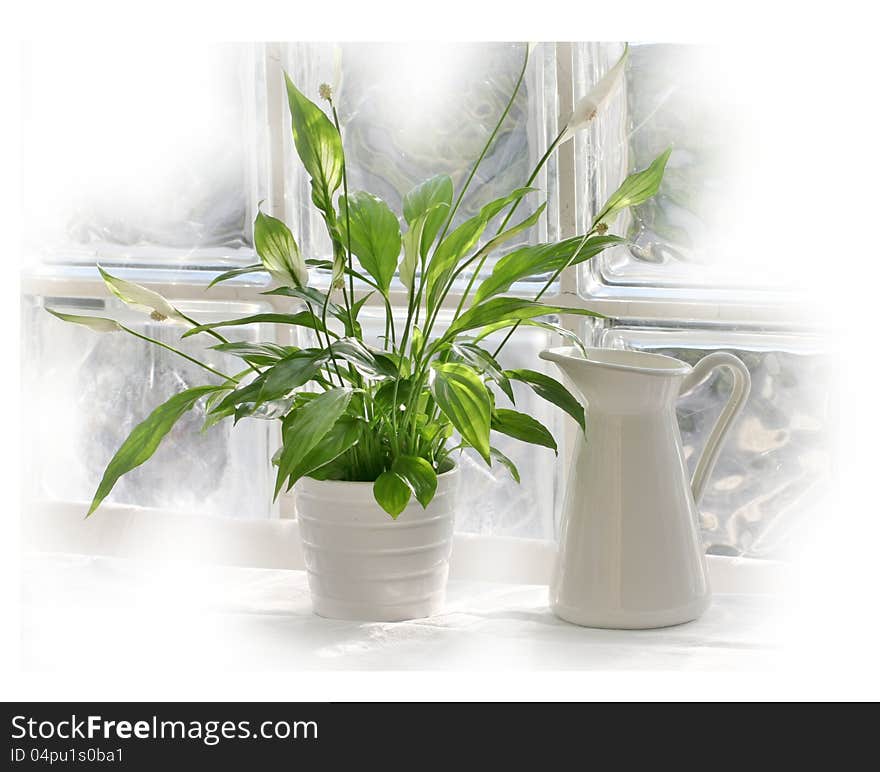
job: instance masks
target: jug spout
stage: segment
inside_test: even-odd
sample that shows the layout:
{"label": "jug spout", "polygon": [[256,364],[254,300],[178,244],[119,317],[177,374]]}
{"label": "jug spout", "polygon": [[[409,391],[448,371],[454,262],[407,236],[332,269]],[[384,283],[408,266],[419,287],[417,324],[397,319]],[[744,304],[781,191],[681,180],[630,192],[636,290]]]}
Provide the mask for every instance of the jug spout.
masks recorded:
{"label": "jug spout", "polygon": [[681,380],[692,370],[687,364],[673,358],[657,354],[613,349],[587,348],[586,354],[576,347],[557,347],[540,352],[541,358],[555,363],[592,409],[618,413],[639,413],[658,410],[673,405],[679,393]]}

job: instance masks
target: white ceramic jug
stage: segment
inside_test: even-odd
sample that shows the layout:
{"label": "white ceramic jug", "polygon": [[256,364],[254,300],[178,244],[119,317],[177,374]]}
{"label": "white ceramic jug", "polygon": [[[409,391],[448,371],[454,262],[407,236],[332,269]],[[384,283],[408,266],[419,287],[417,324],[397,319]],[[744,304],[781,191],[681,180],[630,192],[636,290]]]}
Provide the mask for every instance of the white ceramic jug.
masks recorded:
{"label": "white ceramic jug", "polygon": [[[705,559],[699,536],[697,506],[718,456],[723,440],[749,394],[750,376],[742,361],[724,351],[709,354],[693,367],[679,360],[658,354],[609,349],[587,349],[587,358],[575,347],[562,347],[541,352],[541,357],[557,364],[583,398],[586,410],[586,435],[575,448],[563,508],[559,550],[550,591],[550,605],[557,616],[583,626],[627,629],[661,627],[690,621],[699,617],[711,602]],[[733,376],[733,390],[711,433],[689,483],[675,408],[677,397],[699,384],[717,367],[727,368]]]}

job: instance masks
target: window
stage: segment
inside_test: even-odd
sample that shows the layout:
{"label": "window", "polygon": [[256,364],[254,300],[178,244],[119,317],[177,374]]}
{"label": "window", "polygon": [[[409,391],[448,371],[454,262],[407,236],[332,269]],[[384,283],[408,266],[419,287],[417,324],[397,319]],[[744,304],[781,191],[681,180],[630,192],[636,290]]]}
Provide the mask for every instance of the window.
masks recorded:
{"label": "window", "polygon": [[[25,306],[23,350],[28,352],[23,373],[25,396],[33,422],[29,494],[39,500],[89,501],[107,463],[133,427],[172,394],[200,384],[221,380],[176,355],[126,334],[97,334],[80,326],[61,323],[44,312],[44,304],[63,312],[113,316],[137,332],[201,357],[221,372],[234,373],[241,363],[229,356],[205,351],[200,343],[191,339],[179,341],[180,328],[156,323],[103,294],[99,297],[46,297],[29,299]],[[268,460],[278,440],[275,422],[251,421],[234,428],[228,421],[200,433],[199,416],[193,412],[181,418],[149,463],[126,475],[115,487],[107,501],[178,511],[249,518],[266,517],[272,513],[273,478]],[[183,311],[209,322],[231,314],[249,315],[270,307],[240,303],[176,303]],[[232,337],[243,340],[266,339],[271,331],[240,327]]]}
{"label": "window", "polygon": [[[264,58],[261,47],[238,44],[207,45],[165,44],[160,58],[153,47],[130,42],[87,47],[54,43],[31,46],[26,55],[29,103],[25,110],[25,210],[30,268],[25,275],[23,312],[24,394],[31,401],[34,429],[30,437],[28,495],[33,500],[89,501],[105,465],[132,427],[172,393],[212,378],[184,359],[124,334],[101,335],[57,321],[43,311],[45,305],[70,313],[111,314],[136,331],[192,352],[204,348],[194,340],[178,341],[180,329],[157,324],[110,298],[94,267],[97,261],[125,278],[154,286],[182,308],[208,322],[232,314],[271,310],[254,281],[237,283],[207,295],[204,288],[216,269],[254,262],[250,226],[256,204],[266,187]],[[194,415],[183,418],[151,461],[118,483],[109,500],[148,507],[246,518],[267,517],[274,512],[269,461],[278,429],[267,421],[197,433]],[[237,328],[234,336],[243,339],[272,336],[273,329]],[[210,361],[234,373],[235,360],[209,354]]]}
{"label": "window", "polygon": [[48,261],[94,265],[94,261],[183,266],[221,265],[230,260],[247,260],[251,253],[251,226],[255,206],[266,186],[264,124],[260,112],[264,97],[261,51],[249,45],[164,44],[159,57],[153,45],[129,41],[86,47],[77,42],[30,46],[25,59],[26,86],[24,166],[28,251]]}
{"label": "window", "polygon": [[[608,252],[583,267],[582,283],[594,293],[615,296],[642,294],[668,298],[712,298],[726,289],[731,300],[744,290],[757,293],[784,292],[791,280],[752,242],[746,250],[738,241],[739,222],[753,215],[736,192],[743,183],[743,121],[717,84],[724,82],[724,54],[710,47],[663,44],[631,45],[625,86],[610,102],[591,129],[575,138],[576,154],[575,198],[578,229],[587,225],[596,205],[604,201],[630,171],[644,167],[666,147],[673,147],[660,195],[621,215],[617,230],[631,242]],[[579,44],[572,51],[573,85],[576,97],[586,92],[595,80],[621,53],[620,45]]]}
{"label": "window", "polygon": [[[592,345],[665,353],[691,363],[714,350],[730,351],[741,358],[752,374],[752,389],[746,408],[725,445],[700,507],[703,541],[709,553],[779,558],[793,548],[822,504],[830,467],[828,452],[829,411],[828,354],[820,331],[805,329],[785,277],[773,272],[774,259],[754,243],[745,250],[728,236],[733,219],[749,216],[735,195],[725,194],[743,183],[735,165],[740,138],[719,82],[723,63],[717,50],[692,46],[648,44],[632,46],[625,87],[591,129],[576,139],[575,162],[578,171],[573,192],[578,229],[585,228],[590,216],[629,171],[643,167],[665,147],[674,146],[659,196],[621,217],[616,229],[631,241],[589,262],[572,281],[583,303],[606,312],[609,320],[582,328]],[[691,472],[728,391],[722,374],[683,398],[678,405],[679,426]],[[573,86],[577,98],[620,53],[620,45],[576,44],[571,51]]]}
{"label": "window", "polygon": [[[368,189],[398,209],[402,195],[425,177],[446,172],[461,184],[512,90],[522,62],[523,45],[506,43],[418,44],[310,43],[232,44],[170,48],[159,58],[129,45],[65,51],[54,43],[30,51],[25,166],[30,265],[25,281],[25,378],[38,427],[32,438],[29,491],[35,499],[86,500],[102,469],[131,423],[197,375],[188,363],[134,340],[67,327],[43,314],[42,305],[127,313],[104,293],[94,262],[117,266],[123,276],[155,287],[203,319],[257,310],[290,309],[290,301],[261,295],[266,279],[253,275],[204,292],[217,271],[254,261],[250,227],[258,204],[288,221],[307,257],[327,257],[328,243],[291,141],[282,66],[312,99],[325,80],[336,88],[352,190]],[[753,374],[753,391],[744,416],[723,453],[702,507],[703,538],[710,553],[780,556],[794,543],[828,474],[824,339],[792,316],[794,299],[759,248],[743,252],[724,238],[727,221],[742,214],[724,194],[738,173],[724,151],[737,141],[713,68],[712,49],[648,43],[631,46],[626,83],[591,127],[561,148],[534,183],[539,190],[520,211],[548,202],[545,217],[522,239],[553,240],[584,232],[591,215],[626,175],[671,143],[675,146],[658,199],[622,217],[616,228],[632,242],[566,273],[548,294],[602,311],[609,319],[588,324],[570,318],[560,320],[593,345],[662,351],[692,362],[712,349],[730,350],[742,357]],[[194,436],[183,423],[152,462],[124,480],[113,494],[117,502],[235,517],[264,518],[293,513],[290,498],[271,506],[271,455],[278,442],[274,423],[253,420]],[[487,188],[466,198],[457,218],[465,218],[497,193],[522,184],[576,101],[621,54],[622,43],[541,44],[530,59],[521,93],[477,178]],[[567,472],[548,449],[498,441],[523,474],[518,488],[502,467],[490,470],[464,459],[464,498],[456,526],[463,532],[553,540]],[[723,397],[724,383],[713,380],[680,402],[678,421],[691,462]],[[543,330],[521,329],[504,351],[503,365],[554,370],[535,355],[557,341]],[[518,409],[533,413],[555,433],[563,461],[577,438],[570,421],[528,391],[517,391]],[[290,329],[237,328],[237,338],[292,342]],[[136,330],[172,341],[172,330],[131,317]],[[368,304],[363,313],[364,328],[379,337],[378,317]],[[54,81],[60,67],[78,88],[59,90]],[[58,131],[57,113],[66,115],[65,131]]]}
{"label": "window", "polygon": [[[315,102],[319,83],[333,79],[337,84],[340,122],[345,143],[351,190],[365,189],[385,200],[396,211],[400,211],[402,196],[420,182],[436,174],[449,174],[458,189],[464,182],[512,92],[522,66],[524,45],[507,43],[353,43],[335,44],[300,44],[283,45],[281,55],[289,74]],[[494,146],[480,165],[473,187],[457,213],[454,226],[476,213],[481,206],[521,185],[555,135],[557,114],[555,53],[551,45],[531,56],[523,85]],[[309,182],[290,141],[286,98],[282,93],[284,124],[282,146],[286,183],[284,209],[292,228],[303,236],[301,246],[308,255],[327,255],[330,246],[323,223],[314,209],[301,205],[310,199]],[[556,161],[551,161],[533,185],[540,191],[524,200],[517,214],[525,218],[546,198],[548,211],[537,227],[506,245],[507,251],[529,240],[538,241],[558,239],[558,198],[556,194]],[[491,270],[492,262],[488,260],[484,270]],[[463,273],[462,283],[471,278]]]}
{"label": "window", "polygon": [[[831,461],[828,449],[831,420],[826,375],[830,361],[816,335],[742,332],[729,330],[612,325],[595,333],[593,345],[664,353],[692,364],[714,350],[730,351],[742,360],[750,371],[752,388],[749,400],[726,443],[700,505],[702,536],[708,553],[783,559],[798,542],[822,506],[822,494],[829,482]],[[678,420],[689,470],[693,474],[696,462],[729,391],[728,375],[722,372],[678,402]]]}

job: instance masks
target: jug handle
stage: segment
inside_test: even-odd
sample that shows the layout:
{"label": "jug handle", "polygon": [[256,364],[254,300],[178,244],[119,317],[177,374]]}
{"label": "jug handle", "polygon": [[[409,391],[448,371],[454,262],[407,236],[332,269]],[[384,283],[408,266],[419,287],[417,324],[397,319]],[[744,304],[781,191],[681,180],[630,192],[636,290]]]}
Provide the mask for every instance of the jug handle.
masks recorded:
{"label": "jug handle", "polygon": [[695,503],[699,503],[717,460],[724,440],[734,420],[742,410],[750,390],[750,373],[740,359],[726,352],[715,352],[702,358],[684,378],[680,390],[680,395],[687,393],[704,380],[714,370],[721,367],[728,369],[734,378],[731,393],[712,430],[695,468],[691,483]]}

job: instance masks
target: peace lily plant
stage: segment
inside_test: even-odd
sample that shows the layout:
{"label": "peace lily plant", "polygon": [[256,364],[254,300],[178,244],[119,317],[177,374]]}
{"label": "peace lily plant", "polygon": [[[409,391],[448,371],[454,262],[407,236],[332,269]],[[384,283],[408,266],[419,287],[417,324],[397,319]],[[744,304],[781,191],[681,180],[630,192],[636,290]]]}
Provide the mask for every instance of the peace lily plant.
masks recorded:
{"label": "peace lily plant", "polygon": [[[173,347],[139,333],[110,318],[50,313],[100,332],[125,332],[170,350],[204,368],[214,381],[174,395],[136,426],[108,464],[87,514],[94,512],[121,476],[148,460],[178,419],[196,406],[205,411],[207,428],[225,419],[267,418],[280,420],[283,444],[272,460],[276,470],[275,496],[302,478],[370,482],[376,502],[394,519],[414,497],[425,508],[436,494],[438,476],[455,466],[455,453],[470,447],[488,464],[502,463],[518,481],[515,465],[491,444],[493,432],[556,450],[553,435],[533,417],[516,410],[511,382],[521,382],[574,418],[583,429],[585,412],[561,382],[533,369],[502,369],[497,356],[519,325],[535,325],[573,338],[570,332],[543,319],[551,314],[599,315],[590,311],[540,301],[562,272],[625,240],[607,231],[619,211],[643,202],[657,192],[670,151],[663,152],[649,167],[628,177],[596,215],[586,233],[562,241],[517,247],[496,262],[488,276],[480,280],[486,260],[512,238],[536,225],[547,203],[522,220],[513,219],[523,199],[540,194],[532,185],[555,148],[589,124],[622,80],[627,52],[576,108],[521,187],[483,206],[475,215],[454,226],[455,217],[481,163],[505,121],[523,81],[530,51],[527,47],[516,85],[493,131],[458,192],[446,174],[427,179],[403,196],[402,219],[381,199],[365,191],[349,190],[340,124],[330,87],[319,88],[327,112],[311,101],[286,77],[294,146],[311,180],[311,199],[324,221],[332,246],[332,260],[303,255],[292,231],[280,220],[260,211],[254,221],[254,246],[261,262],[218,275],[212,285],[250,272],[267,271],[278,286],[263,294],[287,297],[295,307],[288,313],[261,314],[206,324],[189,317],[156,292],[100,270],[110,293],[158,320],[185,326],[182,336],[204,335],[213,348],[241,359],[242,371],[227,375]],[[220,332],[226,328],[262,323],[292,325],[308,329],[314,344],[301,348],[270,343],[232,342]],[[368,297],[376,297],[385,307],[385,334],[380,348],[366,343],[358,317]],[[466,275],[470,276],[446,330],[437,331],[438,318],[449,291]],[[406,291],[406,319],[400,327],[391,311],[390,288],[396,274]],[[515,283],[547,277],[540,290],[531,298],[506,294]],[[331,271],[328,288],[311,281],[315,270]],[[507,332],[499,346],[487,346],[486,337],[500,329]]]}

